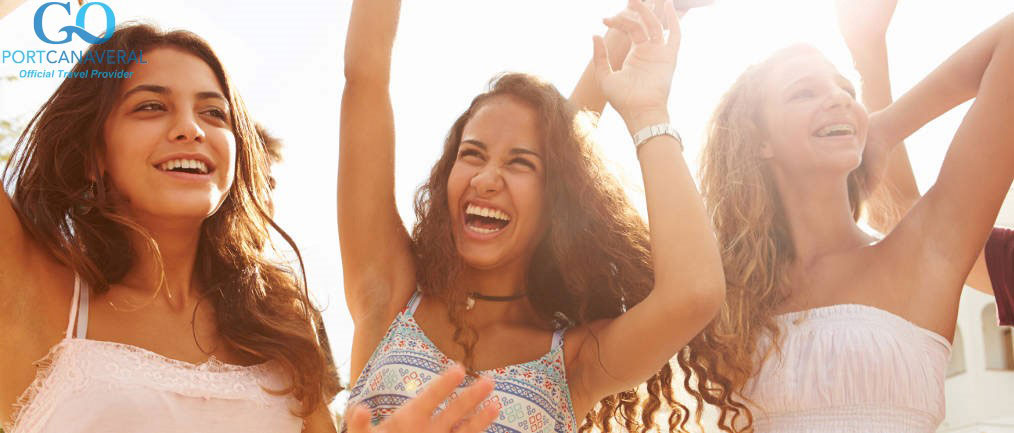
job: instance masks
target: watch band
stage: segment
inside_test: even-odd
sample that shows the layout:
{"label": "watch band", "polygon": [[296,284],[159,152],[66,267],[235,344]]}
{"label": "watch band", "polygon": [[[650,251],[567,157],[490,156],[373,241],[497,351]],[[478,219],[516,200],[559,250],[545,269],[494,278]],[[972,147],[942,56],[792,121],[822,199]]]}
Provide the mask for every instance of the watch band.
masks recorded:
{"label": "watch band", "polygon": [[684,148],[682,138],[673,126],[668,123],[662,123],[649,126],[637,131],[633,136],[636,151],[639,151],[643,144],[652,138],[664,135],[668,135],[673,137],[679,142],[681,151],[682,152]]}

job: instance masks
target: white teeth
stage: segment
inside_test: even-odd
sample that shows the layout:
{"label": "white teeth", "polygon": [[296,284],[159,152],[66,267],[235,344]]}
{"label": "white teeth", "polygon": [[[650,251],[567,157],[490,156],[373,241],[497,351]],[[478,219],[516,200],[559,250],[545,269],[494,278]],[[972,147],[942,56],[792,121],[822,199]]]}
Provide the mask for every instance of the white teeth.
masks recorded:
{"label": "white teeth", "polygon": [[489,229],[472,226],[468,226],[470,230],[483,234],[488,234],[493,233],[499,231],[498,229]]}
{"label": "white teeth", "polygon": [[851,125],[847,124],[833,124],[824,127],[817,131],[817,137],[826,137],[832,134],[839,135],[855,135],[855,127]]}
{"label": "white teeth", "polygon": [[209,173],[207,164],[202,161],[189,159],[174,159],[158,165],[158,168],[163,171],[169,171],[182,168],[183,169],[189,169],[198,170],[201,174],[205,174]]}
{"label": "white teeth", "polygon": [[510,221],[511,218],[504,212],[497,209],[480,207],[470,203],[466,209],[466,214],[498,219],[504,221]]}

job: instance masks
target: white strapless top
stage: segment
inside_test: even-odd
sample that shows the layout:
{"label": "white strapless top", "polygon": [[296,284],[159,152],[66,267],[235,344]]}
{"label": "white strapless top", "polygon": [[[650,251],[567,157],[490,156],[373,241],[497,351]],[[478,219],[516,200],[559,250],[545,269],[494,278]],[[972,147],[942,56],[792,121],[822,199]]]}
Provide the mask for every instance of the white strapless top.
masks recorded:
{"label": "white strapless top", "polygon": [[[743,392],[750,399],[756,433],[793,433],[812,432],[835,433],[933,433],[945,416],[944,383],[951,347],[947,339],[889,312],[865,305],[844,304],[779,315],[776,319],[782,330],[780,351],[773,351]],[[760,354],[770,347],[770,338],[760,342]]]}

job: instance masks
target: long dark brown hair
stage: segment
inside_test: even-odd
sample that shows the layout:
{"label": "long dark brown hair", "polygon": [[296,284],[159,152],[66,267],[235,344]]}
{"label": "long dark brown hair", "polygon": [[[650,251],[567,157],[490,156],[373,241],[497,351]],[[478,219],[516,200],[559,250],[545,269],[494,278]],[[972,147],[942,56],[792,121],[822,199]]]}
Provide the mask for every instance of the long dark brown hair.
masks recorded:
{"label": "long dark brown hair", "polygon": [[[417,192],[415,209],[417,220],[412,237],[419,287],[425,295],[440,299],[448,306],[449,318],[456,328],[455,341],[465,349],[465,365],[470,367],[477,335],[463,319],[466,294],[453,285],[463,265],[452,237],[448,201],[447,181],[456,158],[464,126],[484,103],[494,97],[507,95],[526,104],[537,113],[546,167],[546,199],[544,207],[550,226],[536,248],[527,277],[529,300],[538,314],[548,322],[563,316],[576,325],[586,324],[597,319],[616,317],[645,298],[654,286],[648,227],[627,198],[621,185],[606,169],[580,119],[584,116],[551,85],[529,75],[510,73],[494,78],[487,91],[474,98],[469,107],[454,123],[445,141],[443,154],[432,170],[429,179]],[[608,433],[616,422],[632,432],[645,432],[656,427],[654,417],[664,403],[671,412],[668,422],[671,430],[684,429],[690,411],[673,397],[673,369],[667,364],[639,390],[633,389],[604,399],[586,416],[581,431],[597,428]],[[678,361],[684,369],[709,374],[703,359],[681,356]]]}
{"label": "long dark brown hair", "polygon": [[[773,70],[787,61],[802,55],[819,55],[819,51],[809,45],[796,45],[778,51],[762,62],[747,69],[724,95],[714,113],[707,130],[708,136],[702,155],[701,190],[718,238],[727,284],[726,301],[718,316],[698,338],[701,343],[693,352],[701,354],[720,354],[712,368],[733,379],[726,389],[733,392],[718,397],[729,402],[746,400],[741,393],[745,384],[756,372],[760,362],[771,353],[757,353],[758,341],[763,337],[778,341],[779,331],[773,316],[788,296],[781,289],[788,285],[788,268],[796,258],[792,235],[772,173],[761,153],[761,144],[768,135],[763,109],[766,96],[765,86]],[[854,219],[858,220],[869,195],[867,167],[861,166],[848,175],[847,181],[850,206]],[[736,413],[722,411],[721,421],[731,423]],[[753,421],[747,410],[747,420]]]}
{"label": "long dark brown hair", "polygon": [[[288,389],[272,391],[291,394],[303,404],[298,414],[305,417],[341,390],[329,351],[320,334],[320,313],[309,300],[303,275],[266,257],[270,229],[277,231],[296,252],[301,272],[303,267],[298,248],[270,216],[269,158],[264,141],[260,139],[243,103],[215,53],[205,41],[193,33],[182,31],[163,32],[147,24],[128,24],[117,29],[106,43],[89,47],[90,54],[110,50],[142,52],[162,47],[173,47],[200,58],[211,68],[229,103],[237,151],[234,183],[220,208],[202,223],[194,274],[202,283],[202,298],[213,306],[219,337],[252,362],[276,361],[292,380]],[[37,243],[83,278],[97,295],[105,293],[137,263],[138,254],[149,252],[161,260],[157,245],[145,228],[114,211],[112,184],[100,172],[99,163],[105,151],[103,124],[117,100],[122,80],[112,79],[66,78],[32,119],[16,145],[9,165],[4,171],[4,185],[13,185],[12,203],[22,225]],[[126,66],[103,63],[78,63],[73,72],[112,71]],[[129,239],[132,233],[146,240],[146,245],[133,245]]]}

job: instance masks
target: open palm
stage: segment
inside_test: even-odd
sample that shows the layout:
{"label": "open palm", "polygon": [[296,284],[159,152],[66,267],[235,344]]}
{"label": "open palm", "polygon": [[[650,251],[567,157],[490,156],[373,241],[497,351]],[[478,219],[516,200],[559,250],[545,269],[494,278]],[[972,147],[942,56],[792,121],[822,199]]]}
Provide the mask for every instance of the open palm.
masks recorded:
{"label": "open palm", "polygon": [[495,420],[499,412],[494,405],[480,405],[494,388],[493,381],[482,377],[450,401],[440,413],[434,414],[439,405],[454,394],[456,388],[466,376],[463,367],[455,366],[433,381],[420,394],[398,409],[389,417],[376,426],[371,426],[369,411],[363,407],[352,407],[348,416],[348,433],[481,433]]}
{"label": "open palm", "polygon": [[671,86],[680,40],[680,35],[678,19],[671,2],[666,2],[663,14],[669,29],[668,39],[664,38],[663,25],[652,11],[644,4],[637,0],[631,0],[628,7],[637,12],[639,20],[623,14],[604,20],[609,27],[625,32],[632,42],[632,47],[619,71],[613,71],[607,60],[606,48],[601,38],[595,37],[595,57],[596,73],[603,92],[609,102],[625,119],[631,114],[649,111],[665,111]]}

